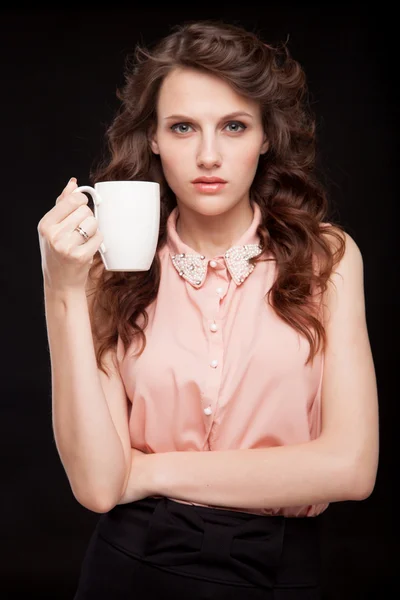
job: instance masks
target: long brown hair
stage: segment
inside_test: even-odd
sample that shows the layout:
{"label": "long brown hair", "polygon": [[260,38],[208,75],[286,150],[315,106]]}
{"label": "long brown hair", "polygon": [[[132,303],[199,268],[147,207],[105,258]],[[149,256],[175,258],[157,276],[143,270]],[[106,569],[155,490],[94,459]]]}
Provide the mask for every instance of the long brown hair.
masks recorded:
{"label": "long brown hair", "polygon": [[[166,243],[166,221],[177,202],[164,177],[159,156],[152,153],[149,142],[149,133],[157,121],[156,106],[159,89],[165,77],[176,67],[189,67],[220,77],[239,93],[259,102],[262,112],[263,125],[270,145],[267,153],[260,156],[258,167],[250,192],[252,200],[259,204],[262,214],[262,222],[258,231],[264,245],[276,262],[277,276],[269,295],[269,301],[278,315],[308,340],[310,348],[308,361],[325,345],[326,336],[321,314],[321,299],[334,266],[344,254],[344,236],[340,227],[326,222],[328,206],[325,190],[315,174],[315,157],[316,127],[309,105],[305,74],[299,63],[292,58],[285,44],[274,46],[264,43],[259,36],[238,26],[214,21],[200,21],[176,26],[171,33],[149,49],[138,44],[126,60],[124,85],[116,92],[121,104],[106,133],[109,155],[92,170],[91,182],[111,180],[149,180],[159,182],[161,190],[161,215],[157,251]],[[107,272],[102,268],[101,256],[97,253],[89,273],[89,282],[93,281],[91,319],[98,367],[103,369],[102,356],[105,351],[115,346],[119,335],[126,350],[133,336],[140,336],[142,352],[146,343],[147,307],[156,299],[160,280],[160,261],[157,253],[149,271],[133,273]],[[136,322],[142,316],[142,327]]]}

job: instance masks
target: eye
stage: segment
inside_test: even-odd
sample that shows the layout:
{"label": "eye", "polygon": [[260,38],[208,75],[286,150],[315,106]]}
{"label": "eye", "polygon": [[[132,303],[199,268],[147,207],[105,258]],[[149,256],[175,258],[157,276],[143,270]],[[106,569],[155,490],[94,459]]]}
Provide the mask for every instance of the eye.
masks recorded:
{"label": "eye", "polygon": [[190,125],[186,123],[178,123],[171,126],[171,130],[182,134],[187,133],[189,128],[190,128]]}
{"label": "eye", "polygon": [[[191,128],[191,125],[187,123],[182,122],[172,125],[170,129],[175,132],[181,134],[185,134],[189,132]],[[225,126],[230,128],[228,132],[235,133],[245,130],[247,127],[245,124],[239,121],[231,121]]]}
{"label": "eye", "polygon": [[230,129],[230,131],[235,133],[239,131],[244,130],[246,129],[246,125],[241,122],[237,121],[232,121],[227,124],[227,127],[232,127],[232,126],[234,127]]}

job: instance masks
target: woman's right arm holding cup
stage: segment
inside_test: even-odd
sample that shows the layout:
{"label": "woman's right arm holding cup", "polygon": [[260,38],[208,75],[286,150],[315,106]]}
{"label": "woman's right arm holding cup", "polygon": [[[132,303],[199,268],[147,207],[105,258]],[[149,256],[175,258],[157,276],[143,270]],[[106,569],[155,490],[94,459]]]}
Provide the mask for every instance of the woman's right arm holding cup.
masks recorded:
{"label": "woman's right arm holding cup", "polygon": [[[126,393],[111,352],[105,354],[105,363],[110,376],[106,376],[97,366],[86,292],[89,268],[102,242],[102,236],[97,227],[97,222],[87,203],[87,197],[82,193],[73,193],[77,186],[73,178],[58,198],[55,205],[41,220],[38,225],[44,283],[45,312],[51,363],[53,428],[58,451],[75,497],[83,506],[95,512],[105,512],[117,504],[126,486],[129,477],[131,462],[131,449],[128,426],[128,414]],[[79,224],[89,235],[87,242],[75,229]]]}

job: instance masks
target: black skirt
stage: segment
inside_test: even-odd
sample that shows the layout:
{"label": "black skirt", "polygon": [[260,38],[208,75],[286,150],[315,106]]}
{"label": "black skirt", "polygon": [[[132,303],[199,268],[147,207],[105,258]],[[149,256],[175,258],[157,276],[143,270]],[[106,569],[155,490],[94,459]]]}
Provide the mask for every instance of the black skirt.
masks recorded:
{"label": "black skirt", "polygon": [[150,600],[165,597],[177,600],[229,600],[320,600],[320,554],[318,517],[306,517],[260,516],[249,513],[189,505],[163,498],[149,497],[139,501],[117,506],[107,513],[100,516],[83,561],[78,586],[74,600]]}

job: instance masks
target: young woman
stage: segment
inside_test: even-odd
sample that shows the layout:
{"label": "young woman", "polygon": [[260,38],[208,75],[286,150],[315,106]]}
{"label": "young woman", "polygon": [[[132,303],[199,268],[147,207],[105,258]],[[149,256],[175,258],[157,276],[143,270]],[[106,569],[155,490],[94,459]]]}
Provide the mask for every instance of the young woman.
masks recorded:
{"label": "young woman", "polygon": [[84,559],[75,600],[175,597],[181,599],[320,599],[318,516],[333,502],[368,498],[374,488],[378,459],[378,412],[375,376],[365,319],[362,257],[354,240],[328,218],[327,197],[314,172],[315,124],[308,106],[304,71],[285,49],[267,45],[253,33],[232,25],[205,21],[180,25],[150,50],[137,47],[133,61],[127,61],[126,82],[120,93],[121,107],[108,131],[110,156],[92,175],[92,180],[152,180],[161,184],[162,208],[158,248],[151,269],[141,273],[105,272],[98,250],[103,238],[84,194],[76,192],[77,182],[73,177],[38,226],[42,257],[46,317],[52,369],[53,424],[57,448],[76,499],[88,509],[101,514]]}

